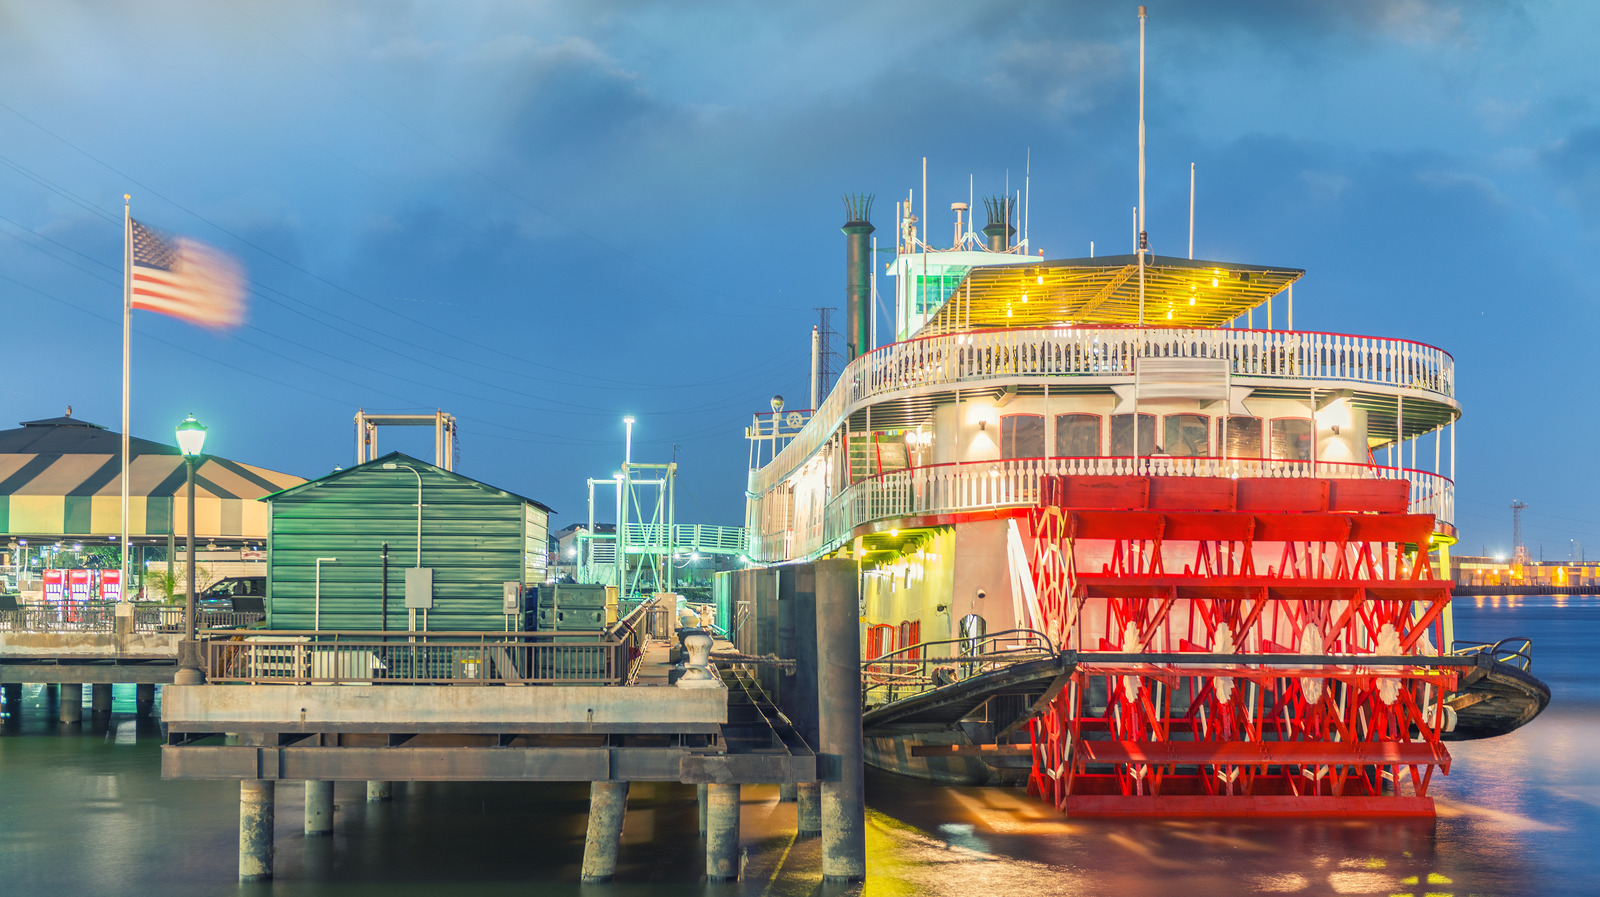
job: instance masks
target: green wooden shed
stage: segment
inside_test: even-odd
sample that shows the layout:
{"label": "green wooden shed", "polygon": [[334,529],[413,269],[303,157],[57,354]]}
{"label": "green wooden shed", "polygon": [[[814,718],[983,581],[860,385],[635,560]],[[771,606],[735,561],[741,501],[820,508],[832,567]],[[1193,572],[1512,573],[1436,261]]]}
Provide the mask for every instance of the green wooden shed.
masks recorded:
{"label": "green wooden shed", "polygon": [[[267,627],[276,630],[407,630],[410,619],[406,600],[408,569],[431,570],[431,608],[416,610],[416,628],[432,631],[502,631],[524,627],[523,616],[505,614],[503,585],[517,581],[523,590],[546,581],[550,507],[397,452],[261,498],[271,506],[268,557]],[[384,547],[387,543],[387,598],[385,602]]]}

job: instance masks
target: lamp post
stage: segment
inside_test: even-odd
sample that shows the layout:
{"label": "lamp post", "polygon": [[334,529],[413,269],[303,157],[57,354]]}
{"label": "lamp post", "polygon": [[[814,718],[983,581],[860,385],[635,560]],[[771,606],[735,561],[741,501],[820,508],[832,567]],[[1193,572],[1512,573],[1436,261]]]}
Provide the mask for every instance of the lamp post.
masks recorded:
{"label": "lamp post", "polygon": [[191,414],[176,427],[176,437],[187,466],[187,581],[185,611],[185,639],[179,650],[179,667],[174,679],[174,684],[183,685],[200,684],[203,680],[196,641],[195,502],[195,475],[207,430]]}
{"label": "lamp post", "polygon": [[[418,470],[410,465],[400,464],[393,462],[386,462],[381,466],[386,470],[406,469],[412,472],[417,480],[417,542],[415,568],[421,569],[423,486],[422,479]],[[408,627],[410,631],[416,632],[416,608],[408,608]]]}

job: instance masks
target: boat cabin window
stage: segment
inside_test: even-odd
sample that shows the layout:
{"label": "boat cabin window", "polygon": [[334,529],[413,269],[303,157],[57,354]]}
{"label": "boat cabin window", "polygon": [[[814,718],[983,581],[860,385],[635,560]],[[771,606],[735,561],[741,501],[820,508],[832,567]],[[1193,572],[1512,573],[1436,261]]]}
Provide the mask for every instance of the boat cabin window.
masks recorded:
{"label": "boat cabin window", "polygon": [[1218,445],[1225,448],[1220,453],[1224,458],[1258,459],[1262,457],[1262,418],[1247,416],[1230,416],[1218,419]]}
{"label": "boat cabin window", "polygon": [[1040,458],[1045,456],[1045,417],[1028,413],[1001,416],[1001,457],[1005,459],[1022,458]]}
{"label": "boat cabin window", "polygon": [[1055,415],[1055,456],[1060,457],[1099,457],[1102,453],[1102,443],[1101,439],[1102,421],[1100,414],[1069,413]]}
{"label": "boat cabin window", "polygon": [[1307,461],[1311,460],[1312,421],[1308,419],[1298,418],[1283,418],[1271,420],[1271,455],[1272,459]]}
{"label": "boat cabin window", "polygon": [[1206,457],[1210,456],[1209,445],[1209,416],[1199,414],[1183,413],[1166,415],[1164,419],[1163,435],[1160,445],[1167,454],[1173,457]]}
{"label": "boat cabin window", "polygon": [[1134,444],[1134,414],[1119,414],[1111,416],[1110,454],[1117,457],[1148,456],[1154,453],[1155,445],[1155,415],[1140,413],[1138,417],[1138,434],[1137,451]]}

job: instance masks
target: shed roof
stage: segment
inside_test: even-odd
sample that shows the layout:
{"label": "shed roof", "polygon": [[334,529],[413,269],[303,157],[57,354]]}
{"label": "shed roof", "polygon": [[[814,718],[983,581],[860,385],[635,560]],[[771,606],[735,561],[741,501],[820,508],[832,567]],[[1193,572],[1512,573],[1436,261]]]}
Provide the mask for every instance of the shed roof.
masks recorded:
{"label": "shed roof", "polygon": [[288,498],[306,497],[313,491],[333,484],[359,471],[371,470],[392,463],[404,463],[426,469],[432,473],[479,489],[490,494],[511,498],[533,505],[550,514],[556,513],[553,509],[538,501],[437,466],[397,451],[353,467],[336,470],[324,476],[262,497],[262,501],[272,502]]}

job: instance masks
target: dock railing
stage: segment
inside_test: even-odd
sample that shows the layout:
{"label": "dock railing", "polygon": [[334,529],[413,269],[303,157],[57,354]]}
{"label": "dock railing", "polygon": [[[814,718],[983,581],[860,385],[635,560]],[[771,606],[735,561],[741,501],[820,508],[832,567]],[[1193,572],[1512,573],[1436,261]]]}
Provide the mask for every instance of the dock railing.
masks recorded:
{"label": "dock railing", "polygon": [[[21,632],[117,632],[119,602],[101,601],[64,601],[22,605],[14,609],[0,610],[0,631]],[[181,633],[185,628],[183,606],[136,602],[131,604],[131,631]],[[264,614],[257,612],[240,612],[202,609],[197,611],[197,629],[235,629],[249,626],[264,619]]]}
{"label": "dock railing", "polygon": [[911,697],[938,687],[1018,663],[1056,657],[1057,649],[1046,634],[1029,629],[1015,629],[974,637],[961,637],[907,645],[862,662],[863,706],[880,705]]}
{"label": "dock railing", "polygon": [[200,642],[208,682],[219,684],[302,684],[623,685],[633,675],[644,637],[642,625],[632,629],[620,622],[601,632],[474,632],[249,630],[205,633]]}

